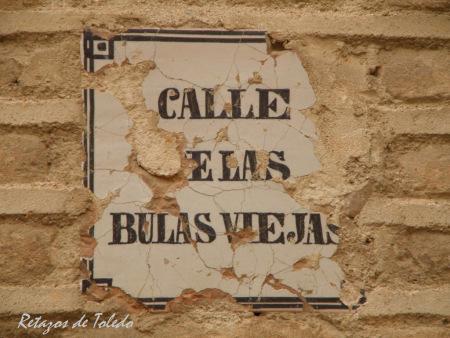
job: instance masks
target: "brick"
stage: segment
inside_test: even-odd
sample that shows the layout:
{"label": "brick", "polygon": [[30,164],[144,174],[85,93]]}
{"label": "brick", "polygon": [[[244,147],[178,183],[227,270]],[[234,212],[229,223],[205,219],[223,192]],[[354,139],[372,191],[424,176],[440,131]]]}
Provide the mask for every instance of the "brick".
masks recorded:
{"label": "brick", "polygon": [[422,314],[431,315],[450,316],[450,310],[450,287],[448,286],[444,286],[437,288],[426,288],[414,290],[379,288],[367,294],[367,303],[359,309],[358,313],[363,317],[374,316],[391,316],[405,314]]}
{"label": "brick", "polygon": [[25,312],[32,314],[44,314],[76,311],[81,309],[83,304],[83,299],[78,285],[74,285],[39,287],[0,287],[0,313],[10,315],[21,314]]}
{"label": "brick", "polygon": [[54,100],[25,101],[0,101],[0,124],[8,125],[21,126],[37,124],[55,124],[53,123],[66,124],[72,123],[75,124],[81,124],[83,115],[82,108],[82,103],[80,100],[72,99],[52,99]]}
{"label": "brick", "polygon": [[387,0],[387,4],[392,6],[397,7],[412,9],[427,9],[440,10],[445,9],[450,10],[450,2],[447,0]]}
{"label": "brick", "polygon": [[[1,14],[3,19],[0,25],[0,35],[31,32],[55,32],[73,30],[77,29],[82,31],[82,25],[81,21],[83,16],[78,13],[80,11],[68,11],[55,10],[51,11],[33,12],[33,15],[30,15],[29,11],[15,12],[6,12]],[[20,25],[16,24],[20,21]]]}
{"label": "brick", "polygon": [[440,99],[450,97],[450,93],[448,84],[450,81],[450,74],[447,69],[450,69],[450,59],[446,50],[421,50],[421,51],[406,49],[397,49],[394,51],[381,53],[379,61],[382,68],[381,75],[381,82],[391,96],[395,98],[407,100],[416,100],[425,98],[430,99]]}
{"label": "brick", "polygon": [[393,191],[409,194],[414,193],[435,194],[445,194],[450,192],[450,143],[445,138],[433,137],[422,140],[407,139],[395,141],[390,147],[390,151],[386,156],[385,161],[386,165],[385,172],[385,185]]}
{"label": "brick", "polygon": [[[315,93],[326,106],[330,109],[335,108],[344,111],[340,114],[348,112],[355,118],[346,100],[336,100],[336,90],[344,97],[350,96],[354,97],[359,94],[366,92],[369,88],[369,83],[367,79],[367,75],[368,65],[358,57],[353,55],[346,55],[345,59],[340,54],[340,50],[346,45],[341,42],[312,38],[308,38],[307,49],[302,44],[306,42],[299,42],[296,47],[301,54],[301,58],[304,63],[310,67],[308,74],[313,85]],[[344,130],[351,131],[357,128],[353,124]],[[351,118],[347,117],[341,120],[348,123]],[[335,118],[338,122],[343,115],[339,115]],[[338,128],[342,131],[343,129],[340,125]],[[329,72],[331,67],[334,72]],[[363,50],[367,53],[367,48]]]}
{"label": "brick", "polygon": [[9,96],[25,95],[44,99],[59,98],[77,98],[81,96],[80,84],[81,84],[81,69],[79,58],[79,46],[73,41],[70,40],[57,43],[50,47],[38,49],[32,54],[27,64],[23,66],[22,72],[18,78],[18,82],[16,90],[9,92]]}
{"label": "brick", "polygon": [[[291,35],[345,36],[361,36],[385,38],[421,38],[450,39],[450,24],[445,15],[440,16],[425,14],[385,16],[381,15],[354,15],[335,13],[317,13],[313,15],[305,15],[301,8],[297,9],[290,7],[288,11],[278,11],[275,16],[272,12],[259,8],[244,6],[239,6],[239,10],[232,6],[208,5],[208,16],[204,16],[204,7],[178,3],[176,6],[168,6],[163,3],[146,8],[139,7],[137,12],[142,14],[132,16],[137,26],[160,26],[165,27],[169,21],[172,26],[177,26],[194,17],[200,17],[208,24],[215,25],[221,21],[226,29],[254,29],[256,24],[260,27],[265,27],[270,31],[279,31],[279,23],[283,21],[283,29]],[[0,24],[0,35],[23,33],[75,31],[80,32],[87,23],[92,22],[92,10],[74,9],[33,11],[31,16],[30,11],[10,12],[3,12]],[[98,9],[95,16],[95,22],[112,22],[111,27],[122,28],[124,8],[106,10]]]}
{"label": "brick", "polygon": [[19,186],[6,186],[0,187],[0,214],[9,215],[32,214],[61,214],[78,215],[84,212],[88,207],[90,199],[89,193],[86,189],[80,188],[50,188],[45,185],[23,185]]}
{"label": "brick", "polygon": [[403,285],[407,283],[422,285],[441,284],[446,283],[450,278],[450,245],[450,234],[437,231],[385,228],[383,227],[372,232],[374,253],[373,254],[376,258],[373,268],[377,285]]}
{"label": "brick", "polygon": [[14,85],[18,79],[21,73],[22,69],[22,65],[14,59],[12,58],[6,58],[0,60],[0,73],[3,75],[0,79],[0,86],[10,85]]}
{"label": "brick", "polygon": [[44,4],[45,0],[0,0],[0,7],[4,10],[18,10],[32,8],[40,6]]}
{"label": "brick", "polygon": [[23,134],[8,133],[0,136],[0,157],[2,160],[0,163],[0,184],[5,183],[21,182],[24,183],[35,181],[44,180],[49,171],[49,153],[47,147],[39,136]]}
{"label": "brick", "polygon": [[54,265],[61,268],[79,268],[80,246],[81,239],[80,234],[80,230],[78,226],[72,226],[61,228],[54,238],[51,248],[49,248],[50,252],[50,256],[49,258]]}
{"label": "brick", "polygon": [[53,228],[43,227],[38,227],[26,224],[16,225],[18,224],[0,224],[0,266],[2,267],[0,277],[0,284],[19,285],[31,285],[39,282],[46,277],[46,275],[52,272],[53,268],[50,258],[50,246],[57,230]]}
{"label": "brick", "polygon": [[359,224],[366,225],[404,225],[410,227],[419,228],[448,229],[450,226],[450,201],[446,200],[409,198],[394,198],[372,197],[364,206],[359,217]]}
{"label": "brick", "polygon": [[42,132],[33,130],[33,126],[28,126],[22,129],[16,128],[17,131],[8,133],[7,127],[0,137],[0,157],[2,160],[0,163],[0,184],[11,183],[54,182],[66,185],[78,185],[83,179],[84,174],[81,164],[83,160],[83,152],[81,128],[77,129],[73,132],[58,131],[46,132],[43,128]]}
{"label": "brick", "polygon": [[412,135],[443,135],[450,134],[450,107],[440,107],[425,109],[417,109],[406,106],[395,109],[389,108],[382,108],[378,109],[384,114],[385,119],[384,130],[399,135],[405,134]]}
{"label": "brick", "polygon": [[81,163],[84,161],[83,152],[84,152],[81,140],[81,133],[78,133],[78,139],[72,140],[75,135],[66,135],[55,138],[54,142],[49,142],[49,151],[50,155],[49,160],[51,164],[48,179],[48,181],[57,182],[67,186],[74,185],[79,185],[83,180],[84,174]]}
{"label": "brick", "polygon": [[416,326],[418,325],[407,325],[410,323],[406,323],[400,327],[397,323],[393,323],[395,325],[390,325],[391,323],[382,321],[377,329],[369,329],[365,328],[366,335],[361,337],[371,337],[394,338],[405,338],[409,337],[420,338],[439,338],[448,337],[448,328],[445,324],[437,325],[431,325],[428,327],[424,325]]}

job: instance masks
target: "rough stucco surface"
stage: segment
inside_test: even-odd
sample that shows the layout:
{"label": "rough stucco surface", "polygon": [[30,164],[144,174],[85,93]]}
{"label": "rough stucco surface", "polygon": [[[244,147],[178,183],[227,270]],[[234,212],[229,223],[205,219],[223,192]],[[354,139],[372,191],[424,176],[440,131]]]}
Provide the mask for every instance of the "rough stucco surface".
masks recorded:
{"label": "rough stucco surface", "polygon": [[[449,0],[305,1],[288,0],[260,1],[237,0],[207,1],[100,1],[0,0],[0,263],[0,336],[41,335],[41,330],[22,332],[15,330],[21,313],[42,314],[53,320],[78,319],[83,312],[92,317],[95,312],[130,314],[135,324],[132,330],[86,329],[82,335],[87,337],[202,336],[288,337],[293,336],[335,337],[449,337],[450,195],[450,4]],[[265,29],[286,48],[294,50],[302,61],[317,97],[315,105],[304,112],[315,124],[319,137],[314,149],[323,169],[284,186],[297,203],[326,214],[330,221],[340,225],[340,244],[333,258],[345,272],[342,299],[351,303],[364,289],[367,302],[357,310],[336,313],[308,311],[296,313],[265,313],[258,315],[235,303],[228,295],[212,290],[183,294],[171,304],[169,313],[151,313],[118,289],[105,290],[93,285],[85,296],[79,292],[79,281],[86,273],[80,266],[79,257],[91,255],[94,244],[87,231],[109,201],[95,199],[82,185],[83,146],[81,142],[84,120],[81,93],[82,87],[93,86],[112,92],[136,122],[130,141],[137,153],[132,162],[146,169],[144,175],[155,194],[151,207],[168,209],[177,207],[164,194],[185,184],[184,172],[190,165],[179,157],[179,140],[170,134],[154,134],[142,144],[132,138],[156,125],[158,121],[140,120],[143,97],[138,95],[143,76],[153,64],[124,65],[92,75],[84,73],[80,60],[80,35],[87,25],[105,33],[143,27]],[[52,330],[48,337],[80,337],[80,330]],[[164,154],[165,161],[158,161],[158,154]]]}

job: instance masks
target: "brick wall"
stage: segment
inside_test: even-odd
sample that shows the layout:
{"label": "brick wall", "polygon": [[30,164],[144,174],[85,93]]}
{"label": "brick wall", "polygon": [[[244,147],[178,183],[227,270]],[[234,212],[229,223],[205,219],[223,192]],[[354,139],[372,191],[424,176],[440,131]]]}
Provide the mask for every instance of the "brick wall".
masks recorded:
{"label": "brick wall", "polygon": [[[133,330],[84,330],[83,337],[200,336],[237,336],[262,337],[307,336],[330,337],[443,337],[449,335],[450,300],[450,51],[450,2],[446,0],[306,1],[287,0],[267,1],[231,0],[215,1],[166,1],[46,0],[0,0],[0,336],[41,335],[42,330],[17,331],[17,322],[22,312],[44,315],[51,319],[70,319],[99,312],[130,313],[135,323]],[[313,120],[320,135],[316,148],[322,167],[320,172],[303,178],[289,188],[299,203],[325,212],[341,226],[338,251],[334,258],[346,273],[343,298],[351,299],[363,288],[368,302],[356,311],[333,313],[270,313],[257,316],[220,297],[202,300],[171,313],[157,314],[146,311],[119,290],[101,290],[94,287],[85,296],[79,292],[79,282],[85,272],[80,268],[80,259],[92,246],[85,234],[102,206],[83,186],[83,147],[81,142],[85,119],[81,97],[84,74],[80,60],[80,36],[86,26],[117,32],[126,28],[147,27],[191,27],[195,28],[264,29],[298,53],[307,71],[317,97],[316,105],[304,113]],[[53,330],[48,336],[79,337],[81,331]]]}

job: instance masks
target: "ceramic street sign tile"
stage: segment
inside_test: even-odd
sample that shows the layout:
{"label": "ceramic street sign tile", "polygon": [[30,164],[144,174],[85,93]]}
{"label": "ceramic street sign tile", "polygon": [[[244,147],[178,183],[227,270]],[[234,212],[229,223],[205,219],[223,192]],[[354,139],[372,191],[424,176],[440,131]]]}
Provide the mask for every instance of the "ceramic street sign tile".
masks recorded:
{"label": "ceramic street sign tile", "polygon": [[[339,298],[343,272],[332,259],[338,244],[337,225],[328,224],[324,215],[299,205],[283,188],[283,182],[320,171],[320,164],[314,153],[314,141],[317,137],[313,123],[302,114],[302,110],[312,106],[316,100],[305,70],[296,54],[289,50],[268,54],[264,32],[245,31],[171,30],[147,30],[131,31],[105,39],[87,31],[82,40],[85,70],[95,72],[107,65],[135,64],[150,60],[154,66],[143,81],[141,90],[148,113],[158,116],[157,129],[184,138],[184,155],[195,164],[188,173],[186,184],[169,193],[169,197],[176,200],[178,212],[151,209],[150,202],[155,194],[151,185],[128,164],[134,152],[140,170],[152,171],[151,166],[160,160],[161,165],[179,169],[179,163],[172,164],[164,152],[147,164],[141,150],[155,148],[154,130],[141,123],[111,92],[88,88],[84,91],[88,124],[86,134],[86,185],[101,199],[110,198],[92,233],[97,242],[93,258],[89,260],[92,281],[120,288],[155,309],[163,309],[166,303],[188,289],[201,290],[214,287],[257,309],[302,309],[305,301],[317,309],[345,309]],[[180,173],[170,171],[164,174],[167,180]]]}

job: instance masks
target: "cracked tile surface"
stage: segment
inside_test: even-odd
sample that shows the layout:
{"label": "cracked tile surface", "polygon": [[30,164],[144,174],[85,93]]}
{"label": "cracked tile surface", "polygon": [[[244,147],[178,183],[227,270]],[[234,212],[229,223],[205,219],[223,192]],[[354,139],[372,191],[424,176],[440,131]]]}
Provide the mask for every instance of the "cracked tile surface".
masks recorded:
{"label": "cracked tile surface", "polygon": [[[328,225],[324,215],[300,206],[283,188],[282,182],[319,171],[320,164],[314,153],[314,141],[317,137],[313,124],[300,111],[314,105],[315,97],[306,73],[295,53],[288,50],[269,53],[265,42],[247,43],[140,41],[114,41],[114,60],[96,60],[95,71],[106,65],[124,69],[128,77],[133,78],[134,65],[149,61],[153,66],[142,76],[141,87],[130,85],[120,76],[105,78],[95,91],[94,138],[94,193],[101,200],[115,193],[95,226],[94,279],[111,278],[113,285],[138,298],[174,298],[187,289],[217,288],[235,297],[249,298],[260,297],[338,298],[344,274],[332,258],[337,246],[336,226]],[[170,208],[160,200],[174,200]],[[147,36],[172,36],[155,33]]]}

